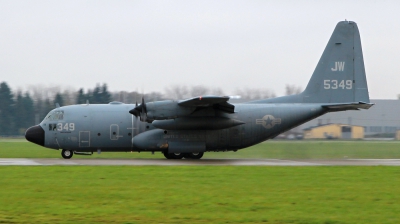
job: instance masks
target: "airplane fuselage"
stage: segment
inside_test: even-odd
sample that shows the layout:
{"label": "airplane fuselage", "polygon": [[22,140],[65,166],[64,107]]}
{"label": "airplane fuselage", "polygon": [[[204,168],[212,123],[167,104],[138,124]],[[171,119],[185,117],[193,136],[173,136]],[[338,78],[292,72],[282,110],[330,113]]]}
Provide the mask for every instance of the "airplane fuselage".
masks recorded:
{"label": "airplane fuselage", "polygon": [[[206,151],[213,151],[236,150],[248,147],[274,137],[283,132],[325,113],[324,109],[318,104],[235,104],[235,113],[231,114],[214,112],[214,110],[200,112],[197,116],[202,117],[212,116],[224,117],[241,121],[244,123],[230,128],[218,130],[165,130],[156,128],[150,123],[142,122],[134,116],[127,112],[135,106],[131,104],[115,103],[107,104],[88,104],[67,106],[55,109],[39,124],[44,129],[44,147],[56,149],[66,149],[78,152],[109,151],[162,151],[166,148],[161,144],[172,142],[180,142],[205,143]],[[146,142],[154,142],[140,148],[134,146],[135,138],[144,133],[148,132],[152,134]],[[62,114],[62,116],[52,116],[52,114]]]}

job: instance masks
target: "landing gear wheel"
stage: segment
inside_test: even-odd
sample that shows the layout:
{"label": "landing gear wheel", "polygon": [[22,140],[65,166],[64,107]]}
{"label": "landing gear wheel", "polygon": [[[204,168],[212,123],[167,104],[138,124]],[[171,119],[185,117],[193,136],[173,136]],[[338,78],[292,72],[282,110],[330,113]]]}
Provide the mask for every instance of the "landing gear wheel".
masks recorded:
{"label": "landing gear wheel", "polygon": [[164,157],[168,159],[172,159],[172,158],[168,152],[166,151],[163,152]]}
{"label": "landing gear wheel", "polygon": [[185,153],[184,155],[185,159],[198,159],[203,158],[201,157],[205,154],[203,152],[199,152],[197,153]]}
{"label": "landing gear wheel", "polygon": [[73,154],[73,151],[69,150],[67,150],[63,149],[61,153],[61,154],[64,159],[68,159],[72,158]]}
{"label": "landing gear wheel", "polygon": [[183,153],[169,153],[166,151],[163,152],[163,153],[165,157],[165,158],[170,159],[182,159],[184,157]]}

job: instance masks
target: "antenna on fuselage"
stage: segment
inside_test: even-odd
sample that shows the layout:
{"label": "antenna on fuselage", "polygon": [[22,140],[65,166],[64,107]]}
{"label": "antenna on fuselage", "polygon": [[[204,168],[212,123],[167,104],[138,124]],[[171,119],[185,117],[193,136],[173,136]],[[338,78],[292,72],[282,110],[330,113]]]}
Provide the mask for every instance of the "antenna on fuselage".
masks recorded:
{"label": "antenna on fuselage", "polygon": [[87,99],[86,104],[89,105],[89,100],[88,101]]}
{"label": "antenna on fuselage", "polygon": [[56,108],[60,108],[60,107],[59,103],[56,103]]}

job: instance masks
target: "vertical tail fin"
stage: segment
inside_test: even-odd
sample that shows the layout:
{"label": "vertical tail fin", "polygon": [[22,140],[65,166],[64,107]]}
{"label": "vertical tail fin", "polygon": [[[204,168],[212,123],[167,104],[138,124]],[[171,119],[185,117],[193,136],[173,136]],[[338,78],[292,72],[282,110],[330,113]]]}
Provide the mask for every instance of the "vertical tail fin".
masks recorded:
{"label": "vertical tail fin", "polygon": [[351,21],[343,21],[338,23],[328,43],[310,80],[304,92],[300,94],[303,99],[301,101],[305,103],[335,103],[362,102],[370,103],[364,65],[360,36],[358,28],[356,23]]}

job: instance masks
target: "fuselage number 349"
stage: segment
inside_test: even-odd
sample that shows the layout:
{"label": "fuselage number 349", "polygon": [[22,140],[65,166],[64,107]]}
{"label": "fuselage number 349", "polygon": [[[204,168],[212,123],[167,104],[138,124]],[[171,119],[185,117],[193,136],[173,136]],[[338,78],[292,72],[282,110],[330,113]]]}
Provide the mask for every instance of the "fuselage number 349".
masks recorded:
{"label": "fuselage number 349", "polygon": [[57,123],[57,131],[74,131],[75,129],[75,124],[73,123],[68,123],[62,124],[64,123]]}
{"label": "fuselage number 349", "polygon": [[352,89],[353,80],[324,80],[324,89]]}

